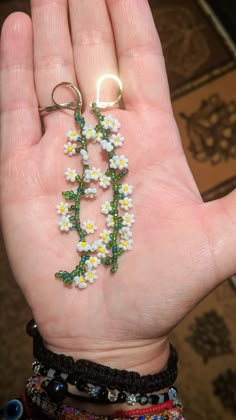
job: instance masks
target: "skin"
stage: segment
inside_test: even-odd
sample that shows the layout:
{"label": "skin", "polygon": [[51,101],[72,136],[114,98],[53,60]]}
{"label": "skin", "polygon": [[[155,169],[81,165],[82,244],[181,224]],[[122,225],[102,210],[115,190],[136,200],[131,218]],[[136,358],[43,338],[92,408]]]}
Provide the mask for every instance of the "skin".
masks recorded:
{"label": "skin", "polygon": [[[203,202],[186,160],[171,106],[165,66],[160,43],[147,0],[32,0],[32,20],[24,13],[15,13],[7,18],[2,29],[1,44],[1,219],[8,256],[17,282],[28,302],[47,346],[54,351],[107,364],[113,367],[137,370],[142,374],[157,372],[165,366],[169,351],[168,334],[201,300],[230,275],[236,272],[235,248],[236,244],[236,191],[221,199],[208,203]],[[136,221],[133,229],[134,249],[120,258],[120,268],[114,276],[110,274],[109,269],[99,267],[96,283],[84,290],[65,287],[60,280],[54,280],[54,273],[60,269],[73,269],[79,259],[74,246],[77,239],[75,232],[63,235],[56,227],[58,220],[54,206],[61,201],[61,191],[69,188],[63,174],[66,167],[78,167],[80,159],[64,157],[65,132],[74,127],[73,112],[59,111],[44,116],[45,133],[42,133],[38,107],[50,105],[50,95],[54,86],[62,81],[70,81],[80,88],[84,101],[83,113],[88,123],[94,123],[89,103],[95,99],[96,81],[104,73],[119,74],[124,86],[123,107],[105,111],[122,122],[121,132],[127,140],[120,152],[129,158],[130,171],[126,181],[134,186],[133,202]],[[83,202],[83,211],[100,226],[104,219],[95,200],[94,204]],[[104,97],[114,97],[114,85],[109,83],[103,90]],[[92,158],[95,165],[100,161],[96,147]],[[66,102],[68,93],[63,90],[61,100]],[[68,15],[70,19],[71,38],[68,25]]]}

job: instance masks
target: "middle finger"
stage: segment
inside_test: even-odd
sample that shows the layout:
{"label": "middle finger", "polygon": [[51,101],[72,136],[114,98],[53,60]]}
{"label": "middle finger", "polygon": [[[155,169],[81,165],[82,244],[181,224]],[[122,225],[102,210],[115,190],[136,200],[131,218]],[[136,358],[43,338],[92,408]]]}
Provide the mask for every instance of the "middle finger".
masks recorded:
{"label": "middle finger", "polygon": [[[95,100],[96,92],[96,87],[97,81],[103,74],[110,73],[117,75],[118,72],[114,40],[109,16],[105,0],[73,0],[69,0],[69,8],[71,25],[73,52],[74,50],[74,59],[78,82],[86,105]],[[106,100],[112,99],[113,90],[107,83],[107,88],[103,89],[103,99]]]}

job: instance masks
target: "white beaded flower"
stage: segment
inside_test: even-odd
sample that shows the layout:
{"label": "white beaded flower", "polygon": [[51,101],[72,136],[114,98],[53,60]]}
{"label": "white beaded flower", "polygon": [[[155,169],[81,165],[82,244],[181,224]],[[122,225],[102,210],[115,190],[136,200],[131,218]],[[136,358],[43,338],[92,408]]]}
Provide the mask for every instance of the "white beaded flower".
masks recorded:
{"label": "white beaded flower", "polygon": [[85,137],[87,140],[94,139],[96,135],[96,132],[93,126],[91,125],[89,125],[84,127],[82,133]]}
{"label": "white beaded flower", "polygon": [[123,198],[125,199],[121,199],[120,198],[119,203],[122,209],[127,210],[129,210],[130,207],[131,209],[133,205],[132,203],[132,199],[127,197]]}
{"label": "white beaded flower", "polygon": [[76,143],[66,142],[68,143],[64,144],[64,153],[67,154],[69,155],[67,156],[72,156],[76,153],[76,149],[77,147]]}
{"label": "white beaded flower", "polygon": [[98,168],[92,167],[90,171],[90,175],[92,180],[96,180],[96,181],[100,178],[101,174],[102,174],[100,169]]}
{"label": "white beaded flower", "polygon": [[131,229],[127,226],[123,226],[119,231],[119,233],[122,239],[126,239],[126,240],[132,237],[132,233]]}
{"label": "white beaded flower", "polygon": [[88,188],[84,190],[85,196],[87,198],[94,198],[97,192],[97,189],[95,188]]}
{"label": "white beaded flower", "polygon": [[119,129],[121,126],[120,122],[116,119],[113,119],[112,124],[112,126],[111,131],[116,133]]}
{"label": "white beaded flower", "polygon": [[122,216],[123,224],[124,225],[130,227],[131,227],[131,226],[135,221],[134,215],[132,214],[126,213]]}
{"label": "white beaded flower", "polygon": [[76,177],[78,174],[76,170],[75,169],[67,168],[67,169],[64,174],[65,174],[66,180],[73,182],[75,182],[76,178]]}
{"label": "white beaded flower", "polygon": [[91,180],[91,173],[90,169],[86,169],[84,172],[84,178],[83,176],[84,182],[89,183]]}
{"label": "white beaded flower", "polygon": [[69,139],[69,140],[74,141],[76,141],[78,136],[78,132],[77,134],[76,130],[69,130],[66,135]]}
{"label": "white beaded flower", "polygon": [[109,230],[105,229],[99,234],[101,235],[99,235],[103,242],[108,243],[110,240],[110,234],[113,233]]}
{"label": "white beaded flower", "polygon": [[101,213],[105,214],[107,215],[112,209],[111,205],[109,201],[105,201],[107,202],[102,203],[101,208]]}
{"label": "white beaded flower", "polygon": [[87,251],[91,250],[91,246],[88,242],[84,240],[85,241],[79,241],[77,244],[77,250],[81,252],[83,251],[87,252]]}
{"label": "white beaded flower", "polygon": [[97,277],[98,277],[95,270],[88,270],[85,274],[85,280],[90,283],[92,284]]}
{"label": "white beaded flower", "polygon": [[124,141],[125,140],[123,136],[120,135],[122,134],[113,134],[110,138],[110,142],[116,147],[121,147]]}
{"label": "white beaded flower", "polygon": [[113,149],[114,148],[110,141],[105,140],[101,140],[101,145],[102,149],[108,151],[106,152],[111,152]]}
{"label": "white beaded flower", "polygon": [[99,180],[99,184],[101,187],[105,189],[110,186],[111,182],[111,178],[105,175],[101,175]]}
{"label": "white beaded flower", "polygon": [[81,149],[80,151],[80,155],[81,154],[84,165],[88,165],[89,163],[89,158],[88,153],[85,149]]}
{"label": "white beaded flower", "polygon": [[85,263],[88,267],[89,268],[94,268],[92,267],[96,268],[101,262],[99,258],[95,256],[90,256],[89,259],[86,260]]}
{"label": "white beaded flower", "polygon": [[109,249],[108,251],[104,243],[100,240],[101,241],[97,241],[96,252],[97,250],[97,256],[100,258],[104,258],[108,253],[109,255]]}
{"label": "white beaded flower", "polygon": [[65,215],[67,214],[69,210],[69,206],[68,203],[66,203],[62,201],[57,205],[56,204],[57,214],[61,215],[60,214],[64,216]]}
{"label": "white beaded flower", "polygon": [[70,220],[68,216],[62,216],[61,220],[58,223],[59,229],[62,231],[68,232],[73,226],[73,225]]}
{"label": "white beaded flower", "polygon": [[81,289],[83,289],[87,287],[87,285],[84,277],[82,276],[76,276],[73,278],[74,284],[74,285],[80,288]]}
{"label": "white beaded flower", "polygon": [[101,132],[97,132],[99,133],[96,133],[92,141],[94,143],[100,143],[103,138],[103,136]]}
{"label": "white beaded flower", "polygon": [[113,227],[114,225],[114,216],[110,214],[109,214],[106,219],[106,223],[108,227]]}
{"label": "white beaded flower", "polygon": [[131,250],[132,248],[133,240],[131,239],[121,239],[120,243],[119,244],[119,248],[120,248],[126,251],[127,250]]}
{"label": "white beaded flower", "polygon": [[113,128],[114,120],[110,115],[108,115],[104,117],[104,119],[101,124],[103,127],[103,128],[107,129],[111,129]]}
{"label": "white beaded flower", "polygon": [[88,233],[93,233],[97,230],[97,226],[96,226],[94,221],[90,220],[89,220],[82,222],[82,227],[86,232],[86,233],[90,234]]}
{"label": "white beaded flower", "polygon": [[133,186],[126,184],[122,184],[119,190],[120,195],[121,194],[124,194],[126,196],[131,195],[133,191]]}
{"label": "white beaded flower", "polygon": [[127,158],[123,155],[115,155],[108,161],[110,162],[110,166],[111,168],[123,170],[123,169],[128,168],[128,158]]}

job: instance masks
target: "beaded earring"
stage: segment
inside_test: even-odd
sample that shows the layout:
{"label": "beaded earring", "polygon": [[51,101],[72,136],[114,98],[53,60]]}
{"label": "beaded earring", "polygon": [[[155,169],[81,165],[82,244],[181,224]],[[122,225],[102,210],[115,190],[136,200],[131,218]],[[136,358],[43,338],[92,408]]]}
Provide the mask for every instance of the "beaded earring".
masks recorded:
{"label": "beaded earring", "polygon": [[[55,277],[61,279],[65,284],[77,286],[80,290],[95,282],[98,276],[95,269],[101,264],[109,266],[112,274],[118,270],[118,258],[126,251],[131,250],[133,242],[131,228],[135,220],[134,216],[130,211],[133,205],[130,196],[133,191],[133,186],[124,182],[124,178],[128,171],[128,157],[116,153],[116,149],[122,146],[125,138],[118,132],[122,124],[110,115],[102,115],[100,109],[111,107],[118,103],[122,96],[122,84],[119,78],[111,74],[100,77],[97,87],[97,99],[90,106],[97,121],[96,127],[86,123],[81,113],[82,107],[82,97],[77,87],[68,82],[62,82],[53,89],[52,98],[55,105],[40,110],[48,112],[62,108],[72,109],[78,129],[72,129],[67,132],[67,141],[64,145],[64,153],[69,157],[80,155],[82,163],[82,174],[78,172],[77,168],[68,167],[64,173],[66,180],[76,186],[76,189],[62,192],[63,200],[56,206],[57,214],[61,216],[58,226],[61,232],[77,231],[79,240],[76,246],[80,256],[80,261],[71,272],[61,270],[56,273]],[[101,206],[101,213],[106,217],[105,226],[100,232],[96,240],[92,242],[87,240],[87,236],[96,232],[98,228],[93,220],[89,219],[82,221],[80,216],[82,199],[94,199],[97,194],[97,188],[93,185],[96,184],[104,190],[112,189],[112,196],[111,201],[104,201]],[[91,165],[88,150],[89,142],[94,145],[98,144],[105,153],[108,160],[108,165],[105,171]],[[119,92],[117,99],[111,102],[100,102],[102,83],[107,79],[112,79],[118,84]],[[75,90],[78,101],[60,104],[56,102],[54,95],[56,89],[64,84]]]}

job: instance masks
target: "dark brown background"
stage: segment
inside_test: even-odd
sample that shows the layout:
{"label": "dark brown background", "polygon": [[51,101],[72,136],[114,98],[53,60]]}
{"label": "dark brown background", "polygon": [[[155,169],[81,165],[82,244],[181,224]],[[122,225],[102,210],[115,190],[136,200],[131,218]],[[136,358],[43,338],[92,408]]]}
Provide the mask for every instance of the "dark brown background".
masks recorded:
{"label": "dark brown background", "polygon": [[[200,164],[193,156],[189,149],[191,137],[186,121],[179,115],[184,112],[189,118],[199,109],[203,100],[208,101],[212,95],[217,95],[224,103],[225,110],[230,102],[235,102],[235,95],[232,88],[236,83],[235,60],[235,51],[231,41],[214,18],[206,3],[201,0],[149,0],[162,41],[173,102],[173,106],[188,161],[198,185],[206,200],[213,199],[223,195],[236,187],[236,158],[228,158],[215,165],[208,160]],[[193,420],[232,420],[236,413],[236,365],[235,352],[236,344],[235,313],[236,291],[228,280],[202,302],[173,332],[172,339],[180,353],[180,371],[178,383],[181,398],[184,404],[186,418]],[[0,359],[0,404],[4,403],[8,398],[16,396],[23,390],[25,381],[31,372],[31,342],[25,333],[25,325],[30,316],[30,312],[13,278],[6,256],[2,239],[0,237],[0,288],[1,314],[0,323],[1,336]],[[19,10],[29,13],[29,0],[0,0],[0,19],[2,23],[7,15],[13,11]],[[213,381],[222,373],[221,385],[218,396],[214,395]],[[233,138],[229,140],[230,151],[234,147]],[[214,142],[220,141],[215,133]],[[196,129],[196,121],[192,128]],[[226,373],[229,368],[232,373]],[[212,129],[212,135],[216,132]]]}

